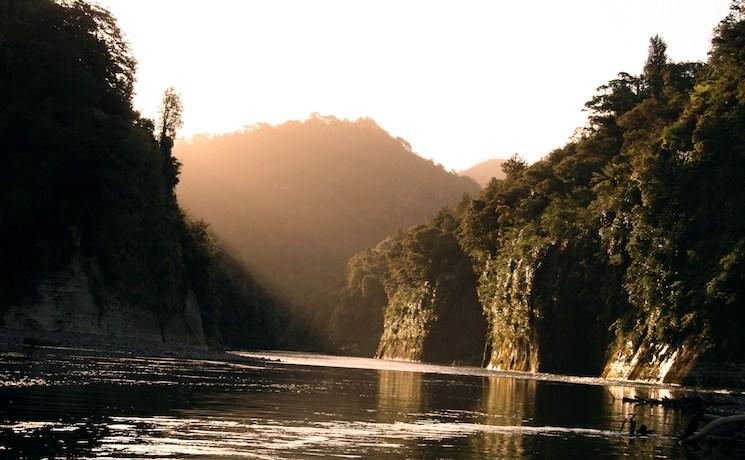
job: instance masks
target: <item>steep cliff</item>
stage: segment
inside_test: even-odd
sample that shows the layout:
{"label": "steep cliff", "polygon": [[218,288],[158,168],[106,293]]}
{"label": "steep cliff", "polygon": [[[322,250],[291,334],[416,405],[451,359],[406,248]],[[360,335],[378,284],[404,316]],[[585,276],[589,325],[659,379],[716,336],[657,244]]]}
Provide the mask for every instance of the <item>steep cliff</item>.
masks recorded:
{"label": "steep cliff", "polygon": [[607,349],[613,337],[610,327],[623,307],[623,294],[619,284],[620,273],[604,264],[596,242],[589,238],[558,242],[520,234],[493,259],[488,259],[479,281],[479,296],[490,325],[490,343],[491,353],[488,366],[495,369],[561,373],[580,375],[599,375],[605,364]]}
{"label": "steep cliff", "polygon": [[141,345],[145,342],[160,345],[164,343],[171,345],[206,345],[199,306],[192,291],[188,292],[182,301],[182,306],[162,322],[155,309],[150,306],[133,304],[105,287],[100,272],[93,262],[81,263],[81,256],[77,254],[68,267],[42,280],[38,287],[38,294],[35,299],[22,304],[7,307],[0,318],[0,335],[45,343],[75,343],[99,345],[110,341]]}
{"label": "steep cliff", "polygon": [[[344,306],[335,312],[335,318],[330,331],[339,346],[360,344],[359,334],[344,334],[356,319],[365,316],[372,320],[382,320],[381,327],[366,337],[364,343],[373,343],[377,345],[376,358],[479,365],[482,360],[486,330],[486,325],[476,293],[476,279],[469,261],[452,233],[455,220],[450,214],[441,213],[431,225],[414,227],[407,233],[385,241],[372,250],[368,250],[350,261]],[[376,284],[383,288],[383,295],[366,296]],[[360,351],[369,351],[369,346]]]}

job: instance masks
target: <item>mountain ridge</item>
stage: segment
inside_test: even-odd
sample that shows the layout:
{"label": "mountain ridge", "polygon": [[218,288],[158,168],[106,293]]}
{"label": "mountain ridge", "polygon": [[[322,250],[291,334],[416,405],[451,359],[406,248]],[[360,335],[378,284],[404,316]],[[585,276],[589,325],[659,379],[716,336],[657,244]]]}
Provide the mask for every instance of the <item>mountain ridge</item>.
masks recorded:
{"label": "mountain ridge", "polygon": [[398,231],[423,222],[445,206],[457,206],[466,194],[477,194],[481,187],[470,178],[461,177],[416,154],[405,140],[391,136],[371,119],[346,120],[315,114],[303,121],[289,121],[279,125],[260,124],[237,132],[176,144],[175,153],[182,163],[182,179],[177,190],[180,203],[194,216],[208,222],[219,236],[236,249],[245,262],[274,289],[297,304],[318,306],[328,299],[335,283],[341,282],[347,260],[355,253]]}
{"label": "mountain ridge", "polygon": [[482,161],[466,169],[459,171],[458,174],[470,177],[476,181],[482,187],[486,187],[493,177],[494,178],[501,180],[506,178],[506,174],[502,171],[501,167],[508,159],[496,157]]}

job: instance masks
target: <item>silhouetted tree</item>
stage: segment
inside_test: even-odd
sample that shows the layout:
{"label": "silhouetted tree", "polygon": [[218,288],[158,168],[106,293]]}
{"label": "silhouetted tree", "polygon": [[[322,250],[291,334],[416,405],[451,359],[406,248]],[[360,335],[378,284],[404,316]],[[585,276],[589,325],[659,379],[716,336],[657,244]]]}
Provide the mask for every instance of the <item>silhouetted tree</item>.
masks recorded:
{"label": "silhouetted tree", "polygon": [[660,97],[663,87],[663,73],[668,60],[666,52],[668,46],[658,34],[650,38],[650,42],[647,60],[644,67],[644,76],[649,87],[652,97]]}
{"label": "silhouetted tree", "polygon": [[517,154],[513,154],[510,158],[501,165],[501,169],[506,175],[508,179],[515,178],[519,173],[527,168],[527,162],[521,157]]}
{"label": "silhouetted tree", "polygon": [[172,151],[175,139],[178,131],[183,125],[182,118],[182,113],[183,109],[180,95],[173,87],[169,87],[165,91],[162,99],[160,111],[160,119],[158,124],[159,130],[159,141],[160,149],[164,159],[164,169],[171,194],[179,181],[179,174],[181,165],[180,161],[173,156]]}

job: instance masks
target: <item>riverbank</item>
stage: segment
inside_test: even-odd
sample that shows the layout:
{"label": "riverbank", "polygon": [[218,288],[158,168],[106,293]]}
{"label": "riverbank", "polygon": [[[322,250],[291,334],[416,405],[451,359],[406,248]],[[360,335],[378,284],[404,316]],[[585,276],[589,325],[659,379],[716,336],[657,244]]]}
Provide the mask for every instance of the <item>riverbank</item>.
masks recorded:
{"label": "riverbank", "polygon": [[167,357],[187,359],[204,359],[230,362],[261,363],[269,360],[253,357],[241,356],[227,352],[223,349],[200,344],[168,343],[117,336],[104,336],[96,334],[74,333],[70,332],[26,331],[4,328],[0,328],[0,352],[23,352],[36,348],[50,348],[88,350],[93,352],[107,354],[118,354],[142,357]]}
{"label": "riverbank", "polygon": [[[359,358],[356,368],[349,368],[349,358],[312,354],[313,360],[327,365],[312,365],[302,354],[263,352],[260,356],[273,360],[254,365],[207,359],[160,358],[29,346],[21,353],[0,354],[0,373],[7,384],[0,386],[4,424],[0,428],[0,444],[8,449],[0,454],[8,458],[149,458],[155,453],[176,458],[256,457],[267,458],[337,457],[380,458],[495,458],[536,460],[542,458],[683,458],[685,452],[676,440],[689,421],[683,413],[646,407],[636,407],[637,419],[656,434],[634,441],[617,429],[631,407],[621,401],[625,395],[659,399],[672,392],[651,386],[585,385],[571,380],[538,380],[527,375],[513,376],[483,369],[476,375],[469,373],[479,368],[442,367],[449,375],[418,364]],[[299,365],[286,364],[294,355]],[[378,367],[396,364],[395,371]]]}

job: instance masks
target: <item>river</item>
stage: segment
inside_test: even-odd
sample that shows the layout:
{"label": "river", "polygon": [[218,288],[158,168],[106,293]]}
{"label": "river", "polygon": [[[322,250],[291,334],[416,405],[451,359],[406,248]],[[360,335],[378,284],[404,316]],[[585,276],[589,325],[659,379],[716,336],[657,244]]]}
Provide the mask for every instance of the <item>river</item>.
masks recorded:
{"label": "river", "polygon": [[[439,459],[501,458],[506,459],[658,458],[662,459],[691,458],[677,443],[676,436],[684,428],[687,418],[679,412],[652,407],[635,407],[620,400],[625,396],[661,397],[678,395],[683,389],[557,376],[494,372],[480,369],[285,352],[239,353],[247,357],[267,359],[241,362],[217,359],[151,358],[73,349],[37,348],[19,352],[0,353],[0,458],[201,458],[316,459],[320,458]],[[623,417],[632,412],[655,433],[651,436],[631,438],[619,430]]]}

